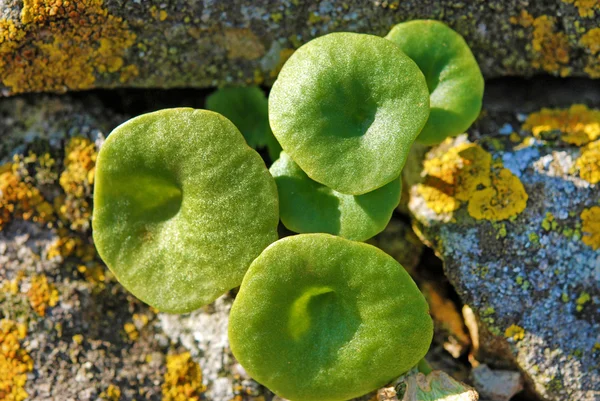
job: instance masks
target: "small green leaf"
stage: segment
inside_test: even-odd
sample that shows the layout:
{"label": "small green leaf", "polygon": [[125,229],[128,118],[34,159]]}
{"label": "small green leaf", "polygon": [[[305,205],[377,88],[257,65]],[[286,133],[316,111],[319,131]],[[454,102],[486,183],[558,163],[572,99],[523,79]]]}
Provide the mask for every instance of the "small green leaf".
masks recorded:
{"label": "small green leaf", "polygon": [[370,192],[398,178],[412,143],[426,122],[429,114],[429,95],[423,75],[415,63],[391,42],[376,36],[352,33],[332,33],[313,40],[296,50],[283,67],[271,91],[269,98],[269,117],[273,132],[283,148],[308,176],[320,183],[341,193],[358,195]]}
{"label": "small green leaf", "polygon": [[268,114],[268,104],[267,99],[263,91],[257,87],[229,87],[219,89],[206,98],[206,104],[207,109],[220,113],[232,121],[244,136],[249,146],[255,149],[267,147],[271,160],[276,160],[279,156],[281,147],[274,136],[269,125]]}
{"label": "small green leaf", "polygon": [[416,141],[426,144],[436,144],[442,142],[446,137],[458,135],[466,131],[477,118],[481,110],[484,87],[484,80],[476,60],[462,36],[441,22],[433,20],[414,20],[396,25],[385,37],[399,46],[421,69],[426,79],[430,94],[430,117]]}
{"label": "small green leaf", "polygon": [[301,233],[315,233],[320,232],[339,235],[345,238],[360,241],[367,240],[382,231],[388,223],[394,210],[399,204],[401,193],[401,180],[397,178],[385,186],[363,195],[349,195],[340,193],[310,179],[286,153],[282,152],[280,158],[271,166],[270,171],[274,177],[277,184],[280,202],[280,219],[289,230]]}
{"label": "small green leaf", "polygon": [[412,368],[426,354],[433,335],[433,326],[426,301],[408,274],[396,260],[373,246],[325,234],[302,234],[281,239],[270,246],[251,264],[230,313],[229,338],[233,354],[251,376],[281,397],[297,401],[339,401],[351,399],[378,388]]}
{"label": "small green leaf", "polygon": [[250,263],[264,248],[277,239],[278,205],[276,185],[259,155],[247,146],[241,134],[229,120],[214,112],[182,108],[164,110],[139,116],[119,126],[110,134],[102,147],[97,160],[94,197],[93,236],[99,254],[123,286],[143,301],[164,312],[188,312],[212,301],[228,290],[239,285]]}

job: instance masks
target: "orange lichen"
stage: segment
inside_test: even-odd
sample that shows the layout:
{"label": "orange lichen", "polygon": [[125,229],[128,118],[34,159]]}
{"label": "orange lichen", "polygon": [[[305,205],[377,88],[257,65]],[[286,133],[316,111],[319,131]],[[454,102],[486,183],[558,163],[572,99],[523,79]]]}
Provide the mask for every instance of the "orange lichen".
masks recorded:
{"label": "orange lichen", "polygon": [[31,305],[35,312],[41,316],[45,316],[46,310],[49,307],[55,307],[59,299],[59,294],[53,284],[49,283],[45,275],[34,275],[31,280],[31,286],[27,294]]}
{"label": "orange lichen", "polygon": [[4,319],[0,321],[0,400],[13,401],[22,401],[28,398],[28,395],[24,388],[27,380],[27,373],[33,370],[33,361],[25,349],[21,348],[20,341],[25,338],[27,330],[25,325],[10,320]]}
{"label": "orange lichen", "polygon": [[518,341],[523,339],[524,338],[525,330],[521,327],[515,324],[513,324],[506,329],[504,334],[506,338],[511,338],[515,341]]}
{"label": "orange lichen", "polygon": [[10,221],[15,218],[45,223],[51,220],[53,213],[52,207],[44,198],[38,189],[31,184],[32,179],[29,174],[26,168],[21,168],[19,156],[15,156],[14,163],[9,163],[0,167],[0,230]]}
{"label": "orange lichen", "polygon": [[600,9],[600,0],[561,0],[565,3],[569,4],[573,4],[578,10],[580,17],[585,18],[593,18],[595,15],[595,10]]}
{"label": "orange lichen", "polygon": [[92,87],[96,79],[96,74],[117,72],[124,64],[123,57],[126,51],[135,41],[135,35],[128,30],[128,25],[122,18],[109,14],[107,9],[103,7],[103,0],[24,0],[20,24],[6,20],[0,21],[0,31],[7,32],[0,36],[0,75],[3,84],[11,89],[13,93],[33,91],[63,91],[67,89],[86,89]]}
{"label": "orange lichen", "polygon": [[532,23],[533,28],[533,36],[531,46],[533,54],[532,66],[536,68],[544,70],[551,73],[558,73],[562,76],[568,75],[570,71],[568,64],[570,59],[569,54],[569,46],[567,37],[564,32],[555,32],[555,18],[545,15],[537,17]]}
{"label": "orange lichen", "polygon": [[167,356],[167,371],[164,377],[164,381],[162,388],[163,401],[199,401],[202,393],[207,389],[202,383],[202,373],[198,364],[192,360],[190,353],[186,352],[181,354]]}
{"label": "orange lichen", "polygon": [[424,162],[425,181],[417,186],[417,191],[424,199],[430,209],[439,214],[452,212],[458,209],[463,202],[468,202],[468,212],[474,218],[494,221],[508,219],[521,213],[525,208],[528,196],[520,180],[509,171],[501,166],[493,167],[491,155],[482,148],[473,144],[462,144],[449,149],[438,157],[430,158]]}
{"label": "orange lichen", "polygon": [[89,262],[93,261],[96,255],[95,247],[91,244],[86,242],[78,236],[74,236],[66,228],[60,228],[58,231],[59,238],[50,246],[47,252],[47,259],[50,260],[60,256],[63,260],[71,256],[75,256],[80,260],[84,262]]}
{"label": "orange lichen", "polygon": [[589,109],[586,105],[580,104],[576,104],[567,109],[556,109],[542,108],[541,111],[530,114],[525,122],[522,126],[523,130],[531,131],[535,137],[542,138],[543,134],[550,133],[554,131],[561,133],[560,139],[564,142],[580,146],[600,138],[600,110],[594,109]]}
{"label": "orange lichen", "polygon": [[591,247],[595,250],[600,249],[600,207],[596,206],[584,210],[581,214],[582,224],[582,230],[584,235],[582,239],[585,244]]}
{"label": "orange lichen", "polygon": [[582,148],[580,157],[576,160],[575,165],[581,178],[593,184],[600,182],[600,141],[595,141]]}

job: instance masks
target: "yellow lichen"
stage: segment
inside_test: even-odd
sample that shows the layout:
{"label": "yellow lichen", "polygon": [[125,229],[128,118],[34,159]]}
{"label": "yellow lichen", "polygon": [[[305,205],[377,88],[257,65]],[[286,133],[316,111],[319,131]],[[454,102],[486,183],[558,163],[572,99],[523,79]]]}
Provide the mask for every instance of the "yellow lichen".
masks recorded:
{"label": "yellow lichen", "polygon": [[26,351],[21,348],[20,341],[24,339],[26,335],[26,326],[7,319],[0,320],[0,400],[13,401],[22,401],[28,398],[28,395],[24,388],[27,380],[27,373],[33,370],[33,361]]}
{"label": "yellow lichen", "polygon": [[517,25],[517,24],[522,26],[526,28],[528,28],[533,24],[534,20],[533,16],[530,14],[525,10],[521,10],[521,12],[519,16],[513,16],[509,18],[509,20],[512,24]]}
{"label": "yellow lichen", "polygon": [[57,212],[62,219],[70,224],[70,228],[75,231],[84,231],[89,229],[92,212],[91,205],[89,201],[92,193],[95,173],[95,165],[97,154],[96,146],[88,138],[76,137],[70,140],[66,148],[64,162],[65,169],[60,176],[59,182],[64,191],[66,196],[57,198],[55,205]]}
{"label": "yellow lichen", "polygon": [[167,371],[164,377],[164,381],[162,388],[163,401],[196,401],[200,400],[201,394],[207,389],[202,383],[202,373],[199,365],[192,360],[190,353],[186,352],[181,354],[167,356]]}
{"label": "yellow lichen", "polygon": [[600,182],[600,140],[590,143],[582,148],[580,157],[576,160],[575,165],[581,178],[593,184]]}
{"label": "yellow lichen", "polygon": [[585,304],[592,300],[590,294],[584,291],[580,295],[576,301],[576,310],[580,313],[583,309]]}
{"label": "yellow lichen", "polygon": [[492,175],[492,186],[472,193],[468,206],[468,211],[470,215],[476,219],[483,219],[495,221],[508,219],[522,212],[526,206],[528,196],[519,178],[512,174],[510,170],[504,168]]}
{"label": "yellow lichen", "polygon": [[524,188],[519,179],[501,165],[493,166],[491,155],[479,146],[472,144],[462,144],[451,148],[439,156],[424,161],[425,181],[417,187],[417,191],[424,199],[430,209],[439,214],[452,212],[458,209],[463,202],[468,202],[468,213],[474,218],[494,221],[508,219],[521,213],[525,208],[528,197]]}
{"label": "yellow lichen", "polygon": [[600,28],[593,28],[587,32],[582,36],[580,40],[580,44],[589,52],[589,54],[586,66],[583,70],[592,78],[600,78]]}
{"label": "yellow lichen", "polygon": [[573,4],[578,10],[580,17],[585,18],[593,18],[595,15],[595,10],[600,9],[600,0],[561,0],[565,3],[569,4]]}
{"label": "yellow lichen", "polygon": [[130,322],[124,324],[124,330],[126,334],[131,341],[136,341],[139,337],[139,333],[136,328],[134,324]]}
{"label": "yellow lichen", "polygon": [[580,104],[576,104],[567,109],[555,108],[557,109],[542,108],[541,111],[530,114],[525,122],[522,126],[523,130],[531,131],[535,137],[541,138],[545,134],[556,131],[561,133],[560,139],[564,142],[580,146],[600,138],[600,110],[594,109],[589,109],[586,105]]}
{"label": "yellow lichen", "polygon": [[100,394],[100,398],[103,400],[110,401],[119,401],[121,398],[121,391],[119,387],[112,384],[108,386],[108,387],[105,391]]}
{"label": "yellow lichen", "polygon": [[525,330],[521,327],[515,324],[513,324],[506,329],[504,334],[506,338],[511,338],[515,341],[523,340],[524,336]]}
{"label": "yellow lichen", "polygon": [[45,316],[46,310],[49,307],[53,307],[58,303],[59,297],[59,293],[52,283],[48,283],[46,275],[34,275],[31,280],[31,286],[27,294],[31,306],[34,310],[37,313],[41,316]]}
{"label": "yellow lichen", "polygon": [[91,244],[86,242],[81,238],[73,235],[65,228],[60,228],[58,231],[58,238],[49,248],[47,252],[47,259],[50,260],[60,256],[63,260],[71,256],[75,256],[80,260],[84,262],[89,262],[93,261],[96,255],[95,247]]}
{"label": "yellow lichen", "polygon": [[81,345],[84,339],[83,335],[79,334],[77,334],[73,336],[72,339],[76,344]]}
{"label": "yellow lichen", "polygon": [[533,34],[531,46],[533,55],[532,66],[536,68],[544,70],[551,73],[558,73],[562,76],[568,75],[570,71],[568,65],[570,59],[569,54],[569,46],[567,37],[564,32],[555,32],[555,18],[546,15],[542,15],[534,19],[532,23],[533,29]]}
{"label": "yellow lichen", "polygon": [[111,15],[103,5],[103,0],[24,0],[20,24],[6,20],[0,21],[0,31],[7,32],[0,35],[0,75],[3,84],[11,89],[13,93],[33,91],[63,91],[67,89],[86,89],[92,87],[95,82],[97,73],[115,73],[124,65],[123,57],[126,50],[135,42],[135,35],[128,30],[128,25],[122,18]]}
{"label": "yellow lichen", "polygon": [[591,247],[595,250],[600,249],[600,207],[596,206],[584,210],[581,214],[582,224],[582,230],[584,235],[582,239],[585,244]]}
{"label": "yellow lichen", "polygon": [[252,30],[245,28],[230,28],[225,30],[223,39],[217,38],[217,42],[223,41],[228,53],[228,57],[231,59],[237,59],[254,60],[263,56],[266,52],[264,46],[260,40]]}

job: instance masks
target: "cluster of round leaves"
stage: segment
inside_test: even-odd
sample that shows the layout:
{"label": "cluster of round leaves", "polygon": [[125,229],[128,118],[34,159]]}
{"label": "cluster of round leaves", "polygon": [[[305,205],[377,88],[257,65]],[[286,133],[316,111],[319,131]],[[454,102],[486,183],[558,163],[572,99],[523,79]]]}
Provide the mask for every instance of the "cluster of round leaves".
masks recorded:
{"label": "cluster of round leaves", "polygon": [[[461,132],[473,122],[481,106],[483,83],[476,62],[461,36],[436,21],[414,21],[396,26],[387,38],[351,33],[333,33],[314,40],[299,48],[283,67],[267,101],[259,89],[234,88],[219,91],[206,100],[211,111],[184,108],[164,110],[139,116],[117,127],[106,140],[98,156],[93,219],[94,238],[98,252],[120,282],[137,297],[160,310],[173,313],[188,312],[209,303],[227,291],[241,285],[230,315],[229,338],[234,355],[253,377],[279,395],[294,400],[342,400],[361,395],[384,384],[415,366],[427,351],[433,333],[426,300],[401,265],[378,248],[361,243],[384,229],[399,201],[401,189],[400,173],[415,138],[431,143]],[[274,161],[269,172],[260,155],[249,146],[266,148]],[[301,234],[277,240],[278,219],[290,229]]]}

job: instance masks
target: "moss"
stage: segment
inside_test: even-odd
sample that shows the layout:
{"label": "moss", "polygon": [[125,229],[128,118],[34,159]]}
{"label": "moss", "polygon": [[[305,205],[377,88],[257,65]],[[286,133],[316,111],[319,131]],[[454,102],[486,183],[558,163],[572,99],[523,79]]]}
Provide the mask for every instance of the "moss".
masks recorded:
{"label": "moss", "polygon": [[[426,177],[423,184],[417,185],[417,190],[425,200],[429,208],[438,213],[449,213],[458,209],[463,202],[468,202],[468,212],[473,218],[494,221],[509,219],[519,214],[525,209],[528,196],[520,180],[507,169],[503,168],[501,161],[492,166],[491,155],[478,145],[470,144],[462,144],[451,148],[440,156],[429,159],[424,162],[424,170]],[[506,228],[499,227],[499,237],[506,235]]]}
{"label": "moss", "polygon": [[523,340],[525,332],[525,330],[521,327],[515,324],[510,325],[505,331],[504,336],[507,338],[511,338],[515,341]]}
{"label": "moss", "polygon": [[594,109],[590,109],[586,106],[581,104],[575,104],[567,109],[555,108],[557,109],[542,108],[541,111],[530,114],[522,126],[522,130],[531,131],[535,137],[543,139],[549,134],[555,132],[560,134],[560,139],[564,142],[580,146],[600,138],[600,110]]}
{"label": "moss", "polygon": [[0,321],[0,399],[8,401],[22,401],[28,398],[28,395],[24,388],[27,380],[27,374],[33,370],[33,361],[25,349],[21,348],[21,341],[26,338],[27,330],[26,325],[5,319]]}
{"label": "moss", "polygon": [[38,315],[45,316],[46,310],[49,307],[54,307],[58,303],[59,297],[59,293],[53,284],[49,283],[45,275],[34,275],[31,279],[31,286],[27,294],[31,306]]}
{"label": "moss", "polygon": [[122,18],[111,15],[103,5],[103,0],[84,0],[74,1],[52,0],[24,0],[19,24],[6,20],[0,20],[0,31],[6,31],[0,37],[0,76],[4,85],[10,88],[13,93],[37,91],[54,91],[61,92],[67,89],[86,89],[94,86],[97,74],[110,74],[118,72],[124,65],[124,53],[134,43],[136,36],[128,30],[128,25]]}
{"label": "moss", "polygon": [[582,239],[585,244],[591,247],[595,250],[600,249],[600,206],[595,206],[588,209],[583,210],[581,214],[582,224],[582,231],[585,233]]}
{"label": "moss", "polygon": [[580,157],[576,160],[575,165],[581,178],[592,184],[597,184],[600,180],[600,140],[593,142],[582,148]]}
{"label": "moss", "polygon": [[181,354],[171,355],[167,356],[167,371],[164,377],[164,381],[162,388],[163,401],[199,401],[203,392],[207,389],[202,383],[202,373],[198,364],[192,360],[190,353],[186,352]]}

